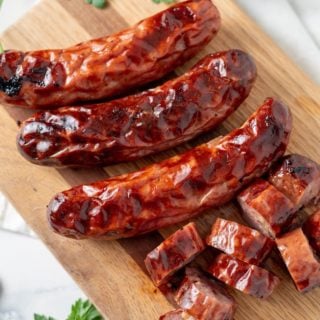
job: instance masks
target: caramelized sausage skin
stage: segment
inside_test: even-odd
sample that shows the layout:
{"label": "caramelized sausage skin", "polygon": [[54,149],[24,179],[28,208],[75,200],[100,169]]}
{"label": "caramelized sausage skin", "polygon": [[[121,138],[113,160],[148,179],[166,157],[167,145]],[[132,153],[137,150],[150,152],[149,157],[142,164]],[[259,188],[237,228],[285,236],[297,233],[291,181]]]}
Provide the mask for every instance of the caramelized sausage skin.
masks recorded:
{"label": "caramelized sausage skin", "polygon": [[320,262],[314,253],[306,237],[301,228],[299,228],[285,234],[276,240],[277,245],[281,255],[294,282],[298,291],[302,292],[306,292],[320,286]]}
{"label": "caramelized sausage skin", "polygon": [[204,273],[197,269],[188,267],[190,268],[186,268],[186,274],[175,296],[176,303],[189,314],[193,316],[198,320],[232,320],[236,309],[236,304],[232,296],[230,296],[226,290],[215,281],[206,277]]}
{"label": "caramelized sausage skin", "polygon": [[177,223],[195,216],[207,208],[220,206],[231,200],[239,189],[257,177],[267,172],[272,163],[284,154],[287,147],[292,126],[291,114],[287,106],[276,100],[269,98],[244,124],[241,128],[236,129],[224,137],[199,146],[185,153],[156,164],[147,167],[138,171],[86,185],[81,185],[56,195],[51,201],[48,207],[48,215],[50,224],[54,230],[62,235],[77,238],[92,238],[103,237],[107,239],[111,239],[134,236]]}
{"label": "caramelized sausage skin", "polygon": [[166,282],[172,274],[190,262],[205,249],[205,245],[198,232],[194,223],[189,223],[166,239],[157,247],[148,254],[145,260],[145,264],[146,268],[149,273],[152,280],[156,286],[159,286]]}
{"label": "caramelized sausage skin", "polygon": [[318,255],[320,255],[320,209],[313,214],[309,217],[305,224],[304,223],[303,229],[305,233],[309,239],[311,245]]}
{"label": "caramelized sausage skin", "polygon": [[197,320],[197,319],[187,313],[185,310],[181,309],[176,309],[160,316],[159,320]]}
{"label": "caramelized sausage skin", "polygon": [[132,27],[113,35],[81,43],[72,47],[65,49],[35,51],[31,52],[7,51],[0,55],[0,102],[10,104],[40,109],[47,109],[76,103],[82,101],[89,101],[116,96],[130,89],[160,78],[188,60],[201,50],[213,37],[218,31],[220,27],[220,15],[217,9],[210,0],[190,0],[177,4],[155,15],[140,22]]}
{"label": "caramelized sausage skin", "polygon": [[240,260],[224,254],[219,254],[216,258],[212,265],[209,268],[209,272],[215,277],[226,284],[249,295],[259,298],[264,299],[270,296],[275,288],[280,282],[279,278],[270,272],[260,267],[246,263]]}
{"label": "caramelized sausage skin", "polygon": [[288,227],[289,227],[296,216],[296,210],[294,204],[281,192],[269,182],[262,179],[257,179],[238,195],[237,199],[242,209],[242,214],[244,218],[248,223],[250,225],[255,228],[268,237],[273,239],[284,231]]}
{"label": "caramelized sausage skin", "polygon": [[270,252],[274,244],[273,241],[256,230],[250,228],[233,221],[229,221],[224,219],[218,218],[215,222],[209,235],[206,240],[207,244],[245,262],[258,265],[265,259]]}
{"label": "caramelized sausage skin", "polygon": [[110,102],[79,107],[64,107],[56,110],[39,112],[23,123],[17,138],[17,144],[21,154],[33,163],[45,165],[64,166],[91,166],[104,165],[137,159],[143,156],[169,148],[188,140],[201,133],[215,127],[234,111],[246,98],[250,92],[256,76],[256,66],[249,55],[239,50],[230,50],[206,56],[193,67],[189,72],[154,89]]}
{"label": "caramelized sausage skin", "polygon": [[306,205],[313,199],[320,195],[320,165],[307,157],[297,154],[292,154],[284,157],[270,170],[269,181],[273,185],[293,202],[297,210]]}

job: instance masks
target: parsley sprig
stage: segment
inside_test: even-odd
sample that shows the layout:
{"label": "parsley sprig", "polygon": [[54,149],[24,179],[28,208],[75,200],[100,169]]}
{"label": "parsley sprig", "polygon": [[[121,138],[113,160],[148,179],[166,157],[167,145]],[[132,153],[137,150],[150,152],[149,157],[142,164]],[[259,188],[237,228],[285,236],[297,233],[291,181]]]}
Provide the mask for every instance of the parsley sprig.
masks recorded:
{"label": "parsley sprig", "polygon": [[170,4],[176,2],[176,0],[152,0],[153,2],[158,4],[159,3],[163,3]]}
{"label": "parsley sprig", "polygon": [[[86,3],[91,4],[97,8],[99,8],[101,9],[105,7],[107,2],[106,0],[85,0]],[[163,3],[170,4],[176,2],[176,0],[151,0],[155,3],[160,4],[158,3]],[[3,0],[0,0],[1,1]]]}
{"label": "parsley sprig", "polygon": [[[66,320],[103,320],[103,318],[99,313],[94,305],[88,300],[86,300],[78,299],[72,306],[70,315],[68,316]],[[36,314],[34,314],[34,320],[56,320],[56,319],[42,315]]]}
{"label": "parsley sprig", "polygon": [[86,3],[91,4],[95,7],[101,9],[105,7],[106,5],[106,0],[85,0]]}

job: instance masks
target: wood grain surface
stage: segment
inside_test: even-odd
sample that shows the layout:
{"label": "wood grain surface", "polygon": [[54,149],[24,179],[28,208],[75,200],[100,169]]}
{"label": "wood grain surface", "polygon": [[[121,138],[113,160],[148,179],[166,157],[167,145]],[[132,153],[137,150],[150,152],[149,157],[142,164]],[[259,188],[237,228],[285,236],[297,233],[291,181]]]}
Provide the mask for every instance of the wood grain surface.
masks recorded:
{"label": "wood grain surface", "polygon": [[[0,107],[0,126],[1,130],[0,145],[0,188],[8,197],[26,221],[33,229],[106,318],[113,320],[152,320],[172,308],[165,296],[154,288],[146,273],[143,263],[145,255],[179,226],[170,227],[142,237],[117,241],[78,241],[66,239],[55,234],[47,227],[46,206],[53,194],[74,185],[128,172],[168,157],[239,126],[263,101],[267,96],[279,97],[290,106],[294,117],[294,130],[288,151],[302,153],[320,162],[319,140],[320,136],[320,88],[313,83],[231,0],[216,0],[215,2],[221,12],[223,25],[219,35],[196,57],[176,73],[181,73],[189,68],[199,57],[211,52],[231,48],[239,48],[247,51],[256,59],[259,75],[255,87],[247,101],[221,126],[213,132],[175,149],[131,163],[111,166],[103,169],[83,170],[66,169],[62,170],[35,166],[24,160],[17,152],[15,142],[17,131],[16,121],[30,116],[30,112],[18,108]],[[44,0],[4,34],[1,37],[4,47],[25,50],[65,47],[81,41],[115,32],[144,18],[164,8],[166,5],[156,5],[150,0],[109,0],[110,5],[104,10],[98,10],[88,5],[82,0]],[[298,293],[278,256],[275,252],[267,262],[267,267],[282,278],[282,283],[272,296],[266,301],[261,301],[232,290],[238,304],[235,320],[290,319],[320,320],[320,288],[304,295]],[[206,234],[217,216],[229,217],[236,220],[240,220],[238,209],[233,203],[216,210],[210,210],[195,220],[201,231],[202,236]]]}

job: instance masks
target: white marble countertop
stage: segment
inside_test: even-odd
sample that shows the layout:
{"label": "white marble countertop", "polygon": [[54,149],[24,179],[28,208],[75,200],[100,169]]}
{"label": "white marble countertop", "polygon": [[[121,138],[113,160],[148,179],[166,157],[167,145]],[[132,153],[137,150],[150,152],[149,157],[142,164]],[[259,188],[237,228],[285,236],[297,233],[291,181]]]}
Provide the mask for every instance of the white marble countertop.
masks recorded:
{"label": "white marble countertop", "polygon": [[[53,316],[58,319],[64,319],[69,311],[72,302],[83,295],[81,291],[45,247],[28,228],[4,196],[0,192],[0,252],[1,256],[0,269],[0,320],[31,320],[34,312]],[[239,4],[274,40],[295,62],[320,85],[320,0],[236,0]],[[4,0],[4,4],[0,14],[0,33],[21,16],[35,3],[40,0]],[[138,0],[142,1],[152,1],[150,0]]]}

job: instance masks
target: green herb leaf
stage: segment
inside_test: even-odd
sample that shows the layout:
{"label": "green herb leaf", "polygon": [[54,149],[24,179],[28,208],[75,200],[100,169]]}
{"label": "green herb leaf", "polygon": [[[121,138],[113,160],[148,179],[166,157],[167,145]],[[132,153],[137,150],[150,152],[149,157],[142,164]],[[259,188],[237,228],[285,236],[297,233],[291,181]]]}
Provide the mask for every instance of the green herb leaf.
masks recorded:
{"label": "green herb leaf", "polygon": [[96,7],[97,8],[101,9],[105,7],[106,5],[106,0],[92,0],[92,5]]}
{"label": "green herb leaf", "polygon": [[91,304],[89,300],[84,301],[80,299],[76,301],[72,307],[71,313],[68,317],[67,320],[103,320],[102,316],[99,313],[93,304]]}
{"label": "green herb leaf", "polygon": [[177,1],[175,0],[153,0],[153,2],[159,4],[160,3],[164,3],[169,4],[174,3]]}
{"label": "green herb leaf", "polygon": [[92,0],[85,0],[86,3],[91,4],[92,4]]}
{"label": "green herb leaf", "polygon": [[34,320],[55,320],[55,319],[51,317],[47,317],[43,315],[35,314],[34,315]]}

